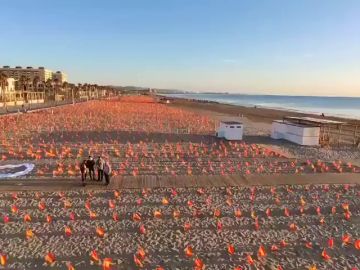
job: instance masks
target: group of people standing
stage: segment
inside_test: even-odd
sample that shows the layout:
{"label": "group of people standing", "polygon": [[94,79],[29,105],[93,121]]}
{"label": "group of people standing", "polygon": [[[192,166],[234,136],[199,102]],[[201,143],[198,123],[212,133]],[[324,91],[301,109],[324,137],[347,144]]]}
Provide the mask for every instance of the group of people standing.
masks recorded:
{"label": "group of people standing", "polygon": [[104,177],[105,179],[105,185],[107,185],[110,183],[111,167],[110,163],[109,162],[104,160],[100,155],[96,161],[95,161],[93,157],[89,155],[88,159],[84,159],[80,165],[81,177],[83,186],[85,186],[85,183],[87,176],[88,173],[91,181],[96,181],[95,176],[95,168],[97,172],[97,181],[102,182]]}

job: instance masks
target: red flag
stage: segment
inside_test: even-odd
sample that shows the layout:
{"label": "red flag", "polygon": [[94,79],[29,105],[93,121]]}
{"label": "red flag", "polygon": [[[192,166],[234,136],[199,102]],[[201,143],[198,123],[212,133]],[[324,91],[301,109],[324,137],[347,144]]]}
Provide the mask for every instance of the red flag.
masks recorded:
{"label": "red flag", "polygon": [[253,265],[254,263],[254,261],[251,255],[247,255],[247,262],[249,265]]}
{"label": "red flag", "polygon": [[200,270],[204,269],[205,266],[203,262],[200,258],[196,258],[194,262],[195,268],[195,270]]}
{"label": "red flag", "polygon": [[322,258],[325,260],[330,260],[331,258],[327,253],[325,249],[324,248],[321,254]]}
{"label": "red flag", "polygon": [[97,227],[96,230],[96,234],[101,238],[103,238],[105,234],[105,230],[101,227]]}
{"label": "red flag", "polygon": [[141,234],[146,234],[146,229],[144,225],[142,223],[139,228],[140,235]]}
{"label": "red flag", "polygon": [[92,261],[97,262],[101,261],[100,260],[100,258],[96,250],[92,250],[94,251],[91,251],[90,256]]}
{"label": "red flag", "polygon": [[334,245],[334,239],[332,238],[331,237],[328,241],[328,247],[332,249]]}
{"label": "red flag", "polygon": [[229,254],[232,255],[235,253],[235,249],[233,245],[232,244],[228,244],[228,245],[227,249]]}

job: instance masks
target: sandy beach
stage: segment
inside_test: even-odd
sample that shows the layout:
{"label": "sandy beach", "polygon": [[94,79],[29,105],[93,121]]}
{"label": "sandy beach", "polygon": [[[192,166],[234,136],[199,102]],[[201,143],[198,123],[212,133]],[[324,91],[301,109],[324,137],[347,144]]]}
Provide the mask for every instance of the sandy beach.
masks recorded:
{"label": "sandy beach", "polygon": [[[269,139],[271,120],[280,118],[286,112],[180,100],[167,104],[159,104],[153,97],[129,96],[118,99],[94,101],[25,114],[0,117],[0,127],[4,132],[0,134],[0,255],[4,264],[0,269],[172,269],[354,269],[359,266],[360,231],[357,225],[360,220],[360,185],[359,149],[343,145],[331,148],[306,147]],[[111,163],[113,170],[111,185],[105,186],[100,182],[87,180],[84,188],[80,181],[79,163],[89,155],[96,157],[100,155]],[[214,137],[217,122],[222,119],[240,119],[246,125],[244,141],[228,142]],[[27,169],[28,173],[13,177]]]}

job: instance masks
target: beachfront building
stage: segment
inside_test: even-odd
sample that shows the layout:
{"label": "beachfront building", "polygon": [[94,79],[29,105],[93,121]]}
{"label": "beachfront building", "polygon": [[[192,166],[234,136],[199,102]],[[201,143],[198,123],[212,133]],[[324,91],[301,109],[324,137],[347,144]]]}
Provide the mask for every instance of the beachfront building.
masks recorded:
{"label": "beachfront building", "polygon": [[233,121],[221,121],[217,132],[217,137],[219,138],[223,138],[227,140],[242,140],[243,138],[243,125],[241,122]]}
{"label": "beachfront building", "polygon": [[24,68],[20,66],[13,67],[7,66],[2,66],[4,67],[0,68],[0,73],[2,73],[18,81],[25,77],[27,79],[32,82],[36,79],[41,82],[45,82],[52,78],[53,74],[53,72],[43,67],[34,68],[30,66]]}
{"label": "beachfront building", "polygon": [[53,80],[57,80],[60,83],[68,82],[68,79],[67,74],[63,73],[65,72],[58,71],[52,74],[52,78]]}

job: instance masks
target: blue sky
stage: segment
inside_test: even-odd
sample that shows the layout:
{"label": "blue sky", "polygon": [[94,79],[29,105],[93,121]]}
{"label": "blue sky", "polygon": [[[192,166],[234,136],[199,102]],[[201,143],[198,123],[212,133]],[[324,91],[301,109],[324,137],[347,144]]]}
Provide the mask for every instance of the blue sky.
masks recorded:
{"label": "blue sky", "polygon": [[205,91],[223,91],[247,93],[360,96],[360,1],[306,0],[293,1],[289,0],[130,0],[106,1],[64,0],[59,1],[37,0],[1,0],[0,21],[1,28],[0,65],[45,66],[53,70],[65,70],[72,82],[87,82],[103,84],[130,85]]}

